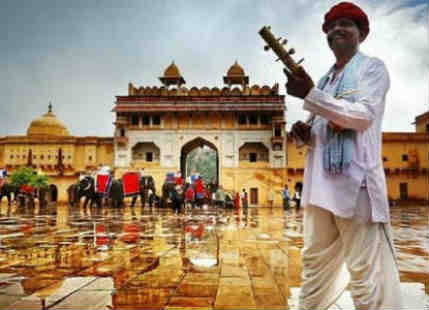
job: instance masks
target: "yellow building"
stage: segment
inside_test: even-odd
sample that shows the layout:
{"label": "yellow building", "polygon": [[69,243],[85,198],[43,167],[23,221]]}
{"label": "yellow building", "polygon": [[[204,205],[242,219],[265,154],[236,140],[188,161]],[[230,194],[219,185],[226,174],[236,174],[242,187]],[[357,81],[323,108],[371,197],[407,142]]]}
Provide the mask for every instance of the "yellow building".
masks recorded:
{"label": "yellow building", "polygon": [[[428,160],[429,154],[429,111],[416,117],[416,132],[383,132],[383,141],[382,154],[386,177],[389,199],[394,200],[407,201],[411,203],[416,202],[427,202],[429,199],[429,183],[428,170],[429,164]],[[295,141],[288,141],[287,146],[287,183],[292,190],[297,182],[302,182],[305,162],[306,147],[300,148],[296,148]]]}
{"label": "yellow building", "polygon": [[49,177],[51,183],[56,185],[58,189],[58,199],[63,201],[67,199],[66,192],[67,187],[76,181],[80,172],[95,169],[100,163],[109,164],[113,163],[113,137],[76,137],[71,135],[63,122],[58,119],[52,111],[52,106],[49,104],[49,111],[42,116],[32,121],[27,130],[27,135],[12,135],[0,138],[0,167],[5,167],[9,174],[21,167],[32,167],[37,170],[41,171]]}

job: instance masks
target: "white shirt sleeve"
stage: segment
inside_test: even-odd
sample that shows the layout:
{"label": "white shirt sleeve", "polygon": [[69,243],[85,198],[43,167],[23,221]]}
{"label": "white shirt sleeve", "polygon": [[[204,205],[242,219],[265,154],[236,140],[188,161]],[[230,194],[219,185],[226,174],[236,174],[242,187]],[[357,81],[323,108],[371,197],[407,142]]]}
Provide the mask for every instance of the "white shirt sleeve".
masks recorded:
{"label": "white shirt sleeve", "polygon": [[378,116],[380,118],[384,111],[384,100],[387,92],[390,86],[390,81],[388,72],[383,62],[373,57],[362,73],[358,84],[357,101],[351,102],[344,99],[336,99],[330,94],[324,92],[318,88],[314,87],[304,99],[304,109],[331,121],[340,126],[360,131],[366,130]]}

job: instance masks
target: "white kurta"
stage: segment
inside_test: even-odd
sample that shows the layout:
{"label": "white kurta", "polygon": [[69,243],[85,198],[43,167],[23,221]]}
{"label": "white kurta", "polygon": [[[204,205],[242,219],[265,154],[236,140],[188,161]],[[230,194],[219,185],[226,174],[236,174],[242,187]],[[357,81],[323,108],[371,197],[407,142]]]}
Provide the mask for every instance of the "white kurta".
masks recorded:
{"label": "white kurta", "polygon": [[[336,99],[333,95],[339,79],[328,84],[323,91],[315,87],[309,92],[304,101],[304,109],[316,115],[312,128],[311,146],[308,150],[304,175],[304,183],[302,197],[302,206],[313,205],[327,210],[338,216],[348,218],[354,216],[359,192],[362,183],[366,181],[371,207],[371,218],[373,222],[389,222],[389,207],[387,197],[386,183],[381,154],[382,142],[382,120],[385,108],[385,98],[390,85],[389,75],[383,62],[376,58],[369,58],[359,67],[356,98],[356,102],[351,102],[344,99]],[[323,147],[326,142],[326,127],[329,120],[345,128],[355,129],[356,133],[356,139],[353,145],[353,158],[350,168],[341,175],[331,175],[324,171],[323,164]]]}

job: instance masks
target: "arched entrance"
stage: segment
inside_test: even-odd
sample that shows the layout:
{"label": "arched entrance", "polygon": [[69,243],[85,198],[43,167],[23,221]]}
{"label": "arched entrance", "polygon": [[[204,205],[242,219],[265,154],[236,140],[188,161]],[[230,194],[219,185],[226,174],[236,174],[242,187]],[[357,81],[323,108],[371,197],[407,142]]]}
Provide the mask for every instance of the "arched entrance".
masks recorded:
{"label": "arched entrance", "polygon": [[[180,165],[180,169],[182,177],[186,178],[195,170],[201,174],[205,179],[204,181],[208,183],[212,182],[219,183],[219,155],[216,146],[212,143],[200,137],[198,137],[190,141],[183,146],[181,150]],[[194,161],[192,167],[189,166],[190,162],[188,155],[192,156],[191,161]],[[216,171],[209,173],[207,169],[213,169]],[[205,159],[201,162],[197,161],[202,157]],[[210,152],[214,152],[214,154],[210,154]],[[203,161],[205,165],[201,165]],[[198,171],[202,169],[205,171]],[[210,175],[210,177],[206,176]]]}
{"label": "arched entrance", "polygon": [[52,184],[50,184],[49,187],[50,198],[50,202],[57,202],[58,198],[58,190],[56,185]]}

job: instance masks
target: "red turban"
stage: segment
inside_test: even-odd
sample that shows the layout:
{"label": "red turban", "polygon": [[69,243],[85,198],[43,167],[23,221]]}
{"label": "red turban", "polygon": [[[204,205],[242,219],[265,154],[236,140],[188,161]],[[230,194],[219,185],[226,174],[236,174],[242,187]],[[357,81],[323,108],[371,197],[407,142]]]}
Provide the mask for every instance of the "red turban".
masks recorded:
{"label": "red turban", "polygon": [[369,21],[367,15],[363,12],[361,8],[352,3],[348,2],[341,2],[331,8],[329,12],[325,14],[324,22],[322,28],[326,34],[328,30],[328,25],[333,21],[340,18],[348,18],[352,20],[356,23],[363,35],[365,39],[369,32]]}

